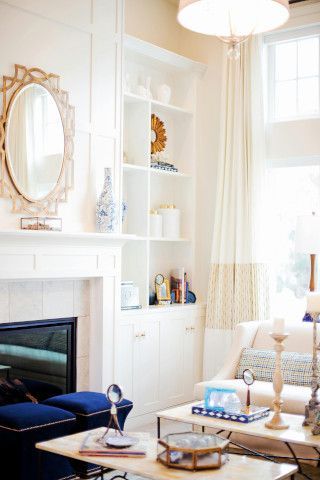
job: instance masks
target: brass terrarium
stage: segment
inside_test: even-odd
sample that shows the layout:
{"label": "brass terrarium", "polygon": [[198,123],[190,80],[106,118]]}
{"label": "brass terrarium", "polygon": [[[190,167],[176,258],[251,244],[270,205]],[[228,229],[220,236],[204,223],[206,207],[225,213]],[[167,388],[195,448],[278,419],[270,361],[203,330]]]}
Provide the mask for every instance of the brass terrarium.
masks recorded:
{"label": "brass terrarium", "polygon": [[207,434],[188,432],[186,433],[169,434],[158,441],[158,453],[157,458],[159,462],[169,467],[195,471],[199,470],[219,468],[227,461],[228,456],[226,450],[229,444],[229,441],[212,434]]}

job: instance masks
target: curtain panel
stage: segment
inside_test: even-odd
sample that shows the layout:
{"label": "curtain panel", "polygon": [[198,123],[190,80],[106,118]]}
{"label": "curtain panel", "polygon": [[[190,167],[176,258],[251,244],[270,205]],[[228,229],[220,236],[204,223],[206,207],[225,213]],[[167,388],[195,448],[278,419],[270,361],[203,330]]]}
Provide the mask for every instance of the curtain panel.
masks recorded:
{"label": "curtain panel", "polygon": [[269,286],[265,234],[267,222],[265,195],[266,170],[264,146],[264,129],[262,67],[262,39],[256,36],[241,45],[241,55],[239,60],[230,60],[224,51],[224,81],[222,95],[220,151],[218,165],[217,190],[211,263],[207,307],[205,353],[205,362],[210,362],[210,368],[205,368],[205,374],[212,370],[212,362],[215,357],[214,352],[219,352],[219,359],[215,359],[218,366],[221,362],[221,341],[225,346],[229,345],[232,332],[237,324],[244,321],[269,319]]}

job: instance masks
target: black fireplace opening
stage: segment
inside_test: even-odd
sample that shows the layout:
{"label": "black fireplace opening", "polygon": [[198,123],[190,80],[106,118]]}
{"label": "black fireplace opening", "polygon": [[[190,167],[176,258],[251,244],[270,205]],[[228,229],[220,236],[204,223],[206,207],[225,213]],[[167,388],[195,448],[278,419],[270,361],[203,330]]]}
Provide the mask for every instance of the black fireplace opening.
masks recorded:
{"label": "black fireplace opening", "polygon": [[28,388],[40,401],[53,396],[76,391],[76,318],[65,318],[67,319],[46,320],[14,323],[0,325],[0,377],[18,378],[22,380]]}

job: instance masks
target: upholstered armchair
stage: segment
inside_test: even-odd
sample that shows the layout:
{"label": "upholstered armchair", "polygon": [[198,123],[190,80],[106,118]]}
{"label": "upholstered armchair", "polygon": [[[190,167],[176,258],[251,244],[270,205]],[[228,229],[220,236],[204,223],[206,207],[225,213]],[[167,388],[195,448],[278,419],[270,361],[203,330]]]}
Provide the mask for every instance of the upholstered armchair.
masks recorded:
{"label": "upholstered armchair", "polygon": [[[195,398],[203,399],[206,386],[219,387],[234,387],[242,401],[245,402],[247,388],[241,377],[241,364],[252,369],[257,374],[257,379],[251,389],[251,400],[253,404],[272,407],[274,396],[272,381],[273,368],[272,370],[273,342],[269,334],[272,330],[272,322],[246,322],[238,325],[235,332],[232,347],[222,368],[214,378],[195,385]],[[305,405],[309,401],[311,393],[309,385],[309,377],[311,370],[312,338],[312,323],[300,322],[287,322],[286,326],[289,336],[284,343],[285,352],[289,352],[283,362],[283,368],[285,372],[284,385],[282,396],[284,401],[283,408],[284,413],[304,414]]]}

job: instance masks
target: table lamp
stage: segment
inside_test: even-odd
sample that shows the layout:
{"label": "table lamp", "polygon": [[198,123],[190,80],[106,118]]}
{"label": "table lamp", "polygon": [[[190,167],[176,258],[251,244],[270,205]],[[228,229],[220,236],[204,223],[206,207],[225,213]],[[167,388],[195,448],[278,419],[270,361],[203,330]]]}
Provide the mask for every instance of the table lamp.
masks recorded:
{"label": "table lamp", "polygon": [[320,217],[313,212],[312,215],[299,216],[297,220],[296,232],[296,236],[295,247],[296,253],[300,253],[310,255],[310,279],[309,288],[310,292],[315,291],[316,258],[316,254],[320,254]]}

